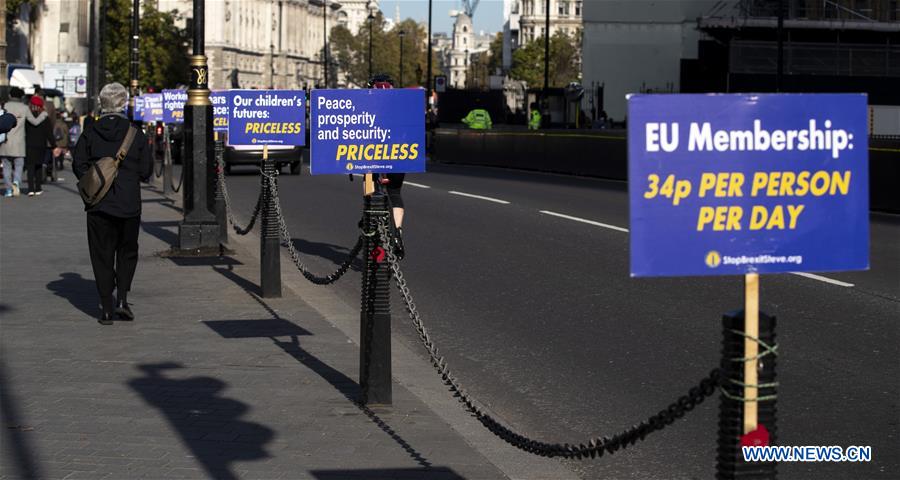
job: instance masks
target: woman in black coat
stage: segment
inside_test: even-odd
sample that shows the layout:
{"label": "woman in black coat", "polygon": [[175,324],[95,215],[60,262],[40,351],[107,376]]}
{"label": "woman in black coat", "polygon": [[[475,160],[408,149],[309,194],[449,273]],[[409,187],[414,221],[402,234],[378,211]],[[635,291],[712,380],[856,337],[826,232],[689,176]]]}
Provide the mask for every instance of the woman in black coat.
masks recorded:
{"label": "woman in black coat", "polygon": [[[36,126],[26,122],[26,150],[25,165],[29,187],[28,196],[42,195],[43,166],[48,150],[55,147],[53,135],[52,123],[49,118],[46,118]],[[29,102],[32,113],[36,117],[44,111],[44,102],[40,97],[32,96]]]}
{"label": "woman in black coat", "polygon": [[[147,139],[139,127],[125,158],[119,166],[117,175],[109,191],[101,201],[92,206],[86,206],[88,242],[91,260],[102,308],[99,324],[111,325],[114,314],[123,320],[133,320],[134,316],[127,301],[138,259],[138,239],[140,226],[141,204],[140,181],[147,181],[153,172],[152,158]],[[73,157],[73,171],[79,179],[87,173],[93,163],[104,157],[114,157],[123,144],[127,133],[132,124],[122,113],[127,101],[127,92],[120,83],[112,83],[104,86],[99,95],[102,116],[85,128],[75,147]],[[114,304],[113,293],[114,289],[117,297]]]}

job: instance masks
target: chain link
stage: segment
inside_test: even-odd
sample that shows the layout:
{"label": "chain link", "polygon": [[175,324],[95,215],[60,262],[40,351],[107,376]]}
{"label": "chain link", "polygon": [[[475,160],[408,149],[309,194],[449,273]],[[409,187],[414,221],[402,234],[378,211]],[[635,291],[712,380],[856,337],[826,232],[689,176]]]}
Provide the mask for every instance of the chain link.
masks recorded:
{"label": "chain link", "polygon": [[274,206],[276,214],[278,218],[281,241],[281,245],[287,248],[293,262],[295,266],[307,280],[317,285],[328,285],[334,283],[339,279],[348,271],[354,260],[359,254],[363,245],[363,238],[361,235],[357,240],[355,246],[351,249],[346,258],[333,273],[323,276],[316,275],[309,270],[302,261],[299,253],[293,244],[292,237],[287,228],[285,219],[282,213],[277,183],[277,172],[271,176],[261,172],[267,183],[271,194],[271,200]]}
{"label": "chain link", "polygon": [[249,222],[246,227],[240,227],[235,218],[231,209],[231,203],[226,184],[224,174],[224,170],[221,159],[217,159],[217,169],[216,167],[218,188],[222,192],[222,196],[225,202],[227,221],[232,224],[235,233],[242,236],[248,234],[252,229],[259,215],[263,203],[264,193],[266,189],[265,178],[263,180],[258,198]]}
{"label": "chain link", "polygon": [[[599,437],[591,439],[585,443],[569,444],[550,443],[532,439],[511,429],[492,417],[470,396],[450,370],[446,360],[441,356],[422,321],[396,257],[392,249],[386,249],[387,257],[396,285],[402,296],[410,319],[418,334],[419,338],[429,355],[432,364],[450,390],[467,409],[471,413],[490,431],[511,445],[527,452],[546,457],[558,457],[576,459],[601,457],[605,453],[611,454],[644,439],[648,434],[662,429],[683,416],[715,392],[720,380],[720,372],[717,368],[686,394],[653,416],[611,437]],[[390,230],[384,218],[380,218],[378,228],[383,244],[390,245],[389,240]]]}

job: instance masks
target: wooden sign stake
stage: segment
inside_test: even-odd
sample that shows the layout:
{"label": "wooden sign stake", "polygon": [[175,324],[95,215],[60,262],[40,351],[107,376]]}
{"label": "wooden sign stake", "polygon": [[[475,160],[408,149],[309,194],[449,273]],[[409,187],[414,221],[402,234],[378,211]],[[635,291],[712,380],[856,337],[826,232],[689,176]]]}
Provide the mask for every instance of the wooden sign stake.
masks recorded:
{"label": "wooden sign stake", "polygon": [[267,159],[268,161],[268,144],[265,144],[263,147],[263,159],[264,163]]}
{"label": "wooden sign stake", "polygon": [[744,387],[743,432],[748,433],[757,429],[758,409],[758,404],[756,400],[758,396],[758,344],[756,340],[759,336],[759,274],[745,274],[745,291],[744,330],[746,336],[744,342],[744,356],[745,360],[743,381]]}
{"label": "wooden sign stake", "polygon": [[375,189],[373,177],[373,174],[367,173],[364,177],[364,196],[370,196],[374,193]]}

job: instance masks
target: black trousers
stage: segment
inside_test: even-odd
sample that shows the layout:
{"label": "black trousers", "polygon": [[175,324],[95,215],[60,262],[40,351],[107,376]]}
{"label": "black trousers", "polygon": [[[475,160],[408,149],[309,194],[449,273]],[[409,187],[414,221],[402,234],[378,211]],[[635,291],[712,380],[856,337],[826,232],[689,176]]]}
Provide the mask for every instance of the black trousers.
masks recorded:
{"label": "black trousers", "polygon": [[38,192],[42,191],[42,184],[44,175],[43,166],[41,163],[30,163],[26,162],[25,166],[29,188],[29,192]]}
{"label": "black trousers", "polygon": [[115,288],[119,301],[125,301],[135,272],[138,259],[138,240],[140,224],[140,217],[122,218],[99,212],[87,213],[87,228],[90,256],[98,292],[104,312],[113,313],[115,304],[112,292]]}

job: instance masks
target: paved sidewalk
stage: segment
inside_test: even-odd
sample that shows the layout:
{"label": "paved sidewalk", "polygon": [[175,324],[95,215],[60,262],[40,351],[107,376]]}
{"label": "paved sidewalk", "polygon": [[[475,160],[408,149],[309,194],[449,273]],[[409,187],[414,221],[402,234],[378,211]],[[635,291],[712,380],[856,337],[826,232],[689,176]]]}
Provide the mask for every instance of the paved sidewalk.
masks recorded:
{"label": "paved sidewalk", "polygon": [[155,255],[175,243],[180,212],[152,188],[145,187],[141,256],[130,299],[138,319],[103,327],[96,322],[98,303],[87,251],[84,214],[69,170],[64,183],[46,185],[43,197],[0,199],[0,388],[2,417],[0,478],[140,478],[483,479],[506,478],[500,470],[406,388],[395,384],[392,409],[370,411],[355,406],[358,347],[319,313],[292,294],[276,300],[262,300],[255,296],[259,262],[238,244],[234,256],[212,260],[166,259]]}

